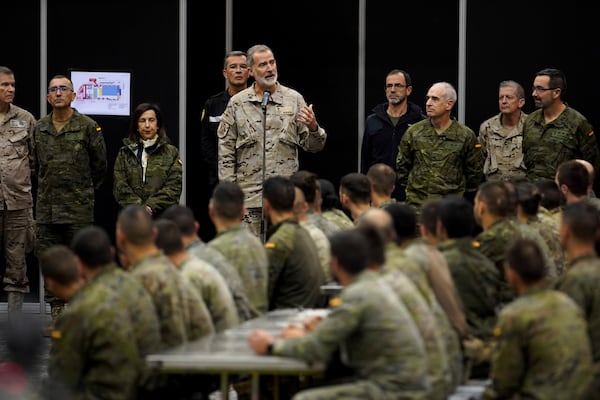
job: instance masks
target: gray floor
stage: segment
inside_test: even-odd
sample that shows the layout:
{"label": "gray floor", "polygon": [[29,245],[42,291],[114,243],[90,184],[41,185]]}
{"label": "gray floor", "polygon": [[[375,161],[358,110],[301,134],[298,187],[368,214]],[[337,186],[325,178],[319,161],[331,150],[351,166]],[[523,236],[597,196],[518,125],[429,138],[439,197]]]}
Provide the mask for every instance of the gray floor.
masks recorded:
{"label": "gray floor", "polygon": [[[15,321],[9,321],[7,312],[5,307],[0,307],[0,363],[7,361],[14,361],[21,365],[25,370],[27,374],[30,387],[33,388],[39,387],[41,381],[46,373],[46,368],[50,343],[50,338],[42,336],[43,329],[48,326],[50,319],[49,314],[39,314],[39,305],[37,312],[33,304],[26,304],[22,318]],[[2,388],[0,388],[0,400],[2,397]]]}

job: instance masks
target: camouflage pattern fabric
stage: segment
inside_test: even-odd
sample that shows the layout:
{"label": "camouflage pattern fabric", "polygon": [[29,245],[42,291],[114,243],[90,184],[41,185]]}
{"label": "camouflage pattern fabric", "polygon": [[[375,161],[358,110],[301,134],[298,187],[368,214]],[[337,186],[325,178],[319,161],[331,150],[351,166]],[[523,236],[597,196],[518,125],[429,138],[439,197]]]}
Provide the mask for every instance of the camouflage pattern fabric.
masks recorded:
{"label": "camouflage pattern fabric", "polygon": [[355,378],[352,383],[307,390],[299,393],[295,399],[329,399],[350,398],[373,399],[400,398],[407,399],[429,399],[430,384],[427,374],[427,362],[423,342],[413,321],[405,306],[399,301],[395,293],[380,279],[377,273],[370,271],[363,271],[340,294],[340,305],[332,309],[328,316],[319,323],[316,330],[306,336],[296,339],[276,340],[273,347],[273,354],[297,358],[308,362],[317,361],[326,362],[334,351],[339,348],[342,362],[355,371]]}
{"label": "camouflage pattern fabric", "polygon": [[260,314],[266,313],[268,306],[267,294],[268,282],[268,258],[262,242],[243,225],[230,228],[218,233],[208,244],[208,246],[223,255],[232,266],[240,277],[244,291],[247,295],[253,309]]}
{"label": "camouflage pattern fabric", "polygon": [[572,108],[567,106],[557,118],[549,123],[545,122],[542,109],[537,109],[529,115],[524,124],[523,133],[523,146],[524,160],[527,170],[527,177],[534,182],[543,179],[555,179],[556,170],[561,163],[573,159],[584,159],[591,163],[595,171],[600,171],[600,154],[592,125],[582,114]]}
{"label": "camouflage pattern fabric", "polygon": [[322,216],[326,219],[334,223],[341,229],[351,229],[355,227],[353,222],[348,215],[343,212],[342,210],[338,209],[330,209],[322,212]]}
{"label": "camouflage pattern fabric", "polygon": [[564,294],[553,290],[532,289],[501,310],[494,334],[497,344],[492,357],[491,384],[484,392],[483,399],[531,398],[533,394],[540,399],[581,399],[591,381],[592,375],[591,353],[589,339],[586,332],[586,323],[578,306]]}

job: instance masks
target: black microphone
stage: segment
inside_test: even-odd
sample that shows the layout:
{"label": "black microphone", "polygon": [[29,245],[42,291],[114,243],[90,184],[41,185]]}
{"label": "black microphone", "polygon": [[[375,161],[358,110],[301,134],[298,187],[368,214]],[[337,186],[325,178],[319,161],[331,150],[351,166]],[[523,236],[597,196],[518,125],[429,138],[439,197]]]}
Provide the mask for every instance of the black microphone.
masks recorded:
{"label": "black microphone", "polygon": [[271,94],[269,90],[265,90],[263,94],[263,98],[261,103],[261,107],[264,112],[266,112],[266,109],[267,105],[270,95]]}

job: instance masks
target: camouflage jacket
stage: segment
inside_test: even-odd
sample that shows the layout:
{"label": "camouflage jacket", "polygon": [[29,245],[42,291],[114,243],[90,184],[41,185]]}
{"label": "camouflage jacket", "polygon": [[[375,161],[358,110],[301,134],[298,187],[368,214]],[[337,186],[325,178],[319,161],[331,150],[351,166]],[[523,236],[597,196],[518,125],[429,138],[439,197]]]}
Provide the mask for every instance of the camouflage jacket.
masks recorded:
{"label": "camouflage jacket", "polygon": [[160,325],[162,344],[163,349],[172,347],[214,333],[214,327],[209,313],[202,299],[188,281],[183,278],[165,255],[161,253],[157,253],[145,257],[130,266],[131,274],[140,280],[152,297]]}
{"label": "camouflage jacket", "polygon": [[487,180],[509,180],[515,178],[526,176],[526,170],[523,158],[522,146],[523,136],[523,126],[527,114],[522,112],[517,127],[513,128],[507,129],[502,126],[501,120],[502,112],[484,121],[480,126],[478,140],[482,147],[481,147],[484,159],[483,171]]}
{"label": "camouflage jacket", "polygon": [[475,134],[471,129],[455,120],[444,132],[439,135],[431,124],[430,120],[426,119],[411,126],[405,133],[400,142],[398,156],[396,162],[397,177],[401,185],[406,187],[406,203],[415,206],[419,206],[427,199],[433,197],[442,197],[452,194],[462,196],[467,192],[474,193],[481,182],[483,177],[482,168],[483,161],[480,146],[477,141]]}
{"label": "camouflage jacket", "polygon": [[[298,111],[306,104],[301,94],[278,83],[276,90],[271,94],[266,113],[266,135],[263,121],[265,117],[261,108],[262,99],[257,95],[253,86],[238,93],[231,98],[225,111],[222,116],[217,133],[218,139],[218,166],[219,180],[238,183],[245,194],[245,208],[262,207],[262,183],[264,179],[275,175],[290,176],[299,169],[298,149],[310,152],[317,152],[323,149],[327,135],[323,128],[311,133],[307,126],[297,122]],[[266,159],[266,167],[263,172],[263,151]]]}
{"label": "camouflage jacket", "polygon": [[[232,294],[238,313],[239,320],[242,321],[257,317],[263,313],[252,305],[242,281],[241,277],[236,268],[221,252],[204,242],[199,237],[187,243],[186,248],[190,253],[214,266],[217,270],[224,278]],[[266,310],[266,287],[265,289],[265,312]]]}
{"label": "camouflage jacket", "polygon": [[223,277],[213,266],[190,253],[187,258],[179,265],[180,272],[191,283],[206,305],[211,317],[216,332],[221,332],[227,329],[235,327],[239,324],[238,316],[232,295]]}
{"label": "camouflage jacket", "polygon": [[268,284],[268,258],[262,242],[248,229],[242,224],[237,226],[230,228],[218,233],[208,244],[209,247],[216,250],[225,257],[237,272],[241,279],[241,283],[253,309],[259,314],[266,313],[268,306],[267,294]]}
{"label": "camouflage jacket", "polygon": [[51,332],[52,341],[48,364],[48,377],[43,391],[53,396],[47,398],[117,399],[127,400],[134,397],[137,383],[140,376],[140,360],[134,327],[130,317],[130,310],[124,306],[119,294],[102,284],[93,282],[79,289],[69,301],[69,305],[55,322],[55,329]]}
{"label": "camouflage jacket", "polygon": [[326,283],[332,282],[333,278],[331,274],[330,265],[331,255],[329,239],[325,233],[314,223],[309,219],[306,220],[299,223],[305,229],[306,229],[316,246],[320,263],[326,278]]}
{"label": "camouflage jacket", "polygon": [[35,167],[33,144],[33,134],[36,121],[31,113],[17,106],[9,104],[9,108],[3,120],[0,124],[0,169],[1,173],[0,178],[0,210],[19,210],[33,207],[31,175]]}
{"label": "camouflage jacket", "polygon": [[179,203],[182,190],[182,162],[177,147],[168,143],[163,137],[148,154],[147,165],[144,181],[142,166],[138,160],[137,155],[138,147],[141,143],[132,143],[129,138],[125,138],[115,160],[113,194],[115,199],[120,206],[124,207],[129,204],[139,204],[149,206],[152,210],[154,215],[158,215],[171,205]]}
{"label": "camouflage jacket", "polygon": [[594,362],[597,364],[597,378],[600,378],[600,267],[600,258],[595,254],[591,254],[578,257],[569,262],[565,274],[558,278],[555,288],[564,292],[570,296],[580,307],[587,322],[587,329],[591,342]]}
{"label": "camouflage jacket", "polygon": [[343,289],[340,295],[341,305],[334,308],[318,325],[316,330],[304,337],[295,339],[277,340],[273,347],[274,354],[298,358],[308,361],[327,361],[335,350],[339,348],[342,362],[355,371],[356,378],[373,382],[380,391],[374,398],[428,399],[430,385],[427,373],[427,364],[423,342],[409,313],[389,286],[384,283],[376,272],[366,271],[358,275],[350,285]]}
{"label": "camouflage jacket", "polygon": [[449,395],[453,392],[451,385],[452,381],[449,362],[442,330],[438,327],[436,319],[431,309],[415,285],[405,274],[398,270],[392,271],[385,267],[381,270],[382,276],[382,280],[393,290],[404,305],[411,316],[415,324],[424,343],[424,347],[427,357],[427,369],[432,389],[430,396],[431,400],[440,399],[447,399]]}
{"label": "camouflage jacket", "polygon": [[341,229],[351,229],[355,227],[353,222],[344,211],[334,208],[333,209],[327,210],[322,212],[322,216],[326,219],[334,223]]}
{"label": "camouflage jacket", "polygon": [[105,179],[107,168],[107,152],[102,130],[94,120],[74,109],[74,114],[60,132],[56,132],[52,119],[52,113],[40,119],[34,128],[34,150],[38,183],[36,206],[36,219],[37,223],[55,224],[92,223],[94,219],[94,208],[95,190],[99,189]]}
{"label": "camouflage jacket", "polygon": [[555,120],[545,124],[542,108],[532,112],[526,119],[523,130],[523,146],[524,160],[527,170],[527,177],[533,181],[537,181],[544,178],[554,179],[558,167],[562,162],[579,158],[589,161],[596,171],[600,170],[600,154],[592,125],[582,114],[568,106]]}
{"label": "camouflage jacket", "polygon": [[581,399],[592,378],[591,353],[589,339],[586,332],[586,323],[578,306],[564,294],[553,290],[531,289],[503,309],[500,313],[494,335],[496,343],[491,362],[491,384],[484,393],[483,399],[531,398],[533,393],[537,399]]}

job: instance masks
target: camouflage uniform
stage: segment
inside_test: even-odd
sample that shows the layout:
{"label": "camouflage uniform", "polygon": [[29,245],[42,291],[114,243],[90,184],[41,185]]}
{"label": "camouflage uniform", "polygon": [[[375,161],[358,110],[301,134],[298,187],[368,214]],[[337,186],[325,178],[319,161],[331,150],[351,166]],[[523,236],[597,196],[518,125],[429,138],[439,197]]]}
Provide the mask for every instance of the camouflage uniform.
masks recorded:
{"label": "camouflage uniform", "polygon": [[513,218],[505,218],[496,222],[487,229],[478,234],[475,238],[480,245],[479,250],[495,264],[499,272],[501,279],[499,290],[500,300],[505,304],[511,301],[515,298],[515,294],[508,284],[504,272],[504,259],[506,250],[513,241],[522,238],[528,238],[536,241],[546,258],[548,265],[548,281],[554,279],[557,275],[556,268],[552,259],[547,245],[537,231],[531,227]]}
{"label": "camouflage uniform", "polygon": [[299,225],[295,219],[287,219],[271,227],[268,232],[265,247],[269,263],[268,288],[269,310],[280,308],[319,308],[325,306],[325,298],[320,291],[320,286],[325,284],[326,280],[317,255],[316,247],[308,232]]}
{"label": "camouflage uniform", "polygon": [[501,279],[499,272],[494,263],[479,251],[479,242],[474,241],[472,237],[461,237],[463,238],[450,239],[440,243],[438,247],[446,259],[457,291],[461,298],[469,328],[469,334],[485,339],[489,338],[496,323],[497,311],[500,307],[499,290]]}
{"label": "camouflage uniform", "polygon": [[474,132],[469,128],[455,120],[444,132],[439,135],[431,124],[430,120],[426,119],[411,126],[405,133],[400,142],[396,166],[399,183],[406,188],[406,203],[417,208],[427,199],[434,197],[442,197],[452,194],[462,196],[466,193],[474,193],[482,180],[482,154]]}
{"label": "camouflage uniform", "polygon": [[586,333],[586,325],[580,309],[565,294],[552,290],[541,290],[539,288],[530,290],[500,311],[497,327],[493,330],[497,345],[492,357],[491,384],[484,392],[483,399],[507,399],[520,398],[555,399],[580,399],[592,379],[591,353],[589,339]]}
{"label": "camouflage uniform", "polygon": [[214,333],[214,327],[206,306],[189,282],[183,278],[165,255],[161,253],[156,253],[145,257],[130,266],[130,271],[143,285],[152,297],[160,325],[162,344],[162,349],[170,348],[195,339]]}
{"label": "camouflage uniform", "polygon": [[504,128],[501,123],[502,112],[484,121],[480,126],[478,140],[482,147],[481,147],[484,159],[483,172],[487,180],[501,180],[505,181],[526,176],[526,170],[523,158],[522,144],[523,138],[523,127],[527,114],[521,112],[520,118],[517,127],[509,128]]}
{"label": "camouflage uniform", "polygon": [[224,256],[237,272],[241,278],[241,282],[251,304],[254,313],[262,314],[266,312],[268,307],[267,289],[268,287],[268,262],[267,255],[261,241],[248,230],[245,226],[240,224],[236,227],[233,227],[218,233],[209,243],[208,246]]}
{"label": "camouflage uniform", "polygon": [[119,294],[110,290],[107,286],[93,282],[79,289],[69,301],[69,305],[55,323],[55,329],[51,332],[52,343],[48,361],[48,378],[43,389],[46,398],[76,398],[130,399],[135,397],[136,387],[140,373],[140,358],[137,347],[135,330],[130,317],[130,310],[124,306]]}
{"label": "camouflage uniform", "polygon": [[596,139],[593,128],[587,119],[580,113],[572,108],[567,106],[557,118],[549,123],[545,123],[543,109],[536,110],[529,115],[525,122],[523,130],[523,146],[524,160],[527,170],[527,177],[534,182],[545,178],[554,180],[557,168],[562,162],[579,158],[589,161],[596,171],[600,170],[600,156]]}
{"label": "camouflage uniform", "polygon": [[[199,237],[186,244],[186,250],[200,259],[209,263],[222,275],[226,282],[233,297],[240,321],[244,321],[259,316],[262,312],[252,306],[247,293],[240,276],[236,268],[221,252],[204,242]],[[265,289],[265,311],[266,309],[266,287]]]}
{"label": "camouflage uniform", "polygon": [[152,150],[140,150],[148,152],[147,166],[144,180],[142,166],[136,155],[143,145],[139,142],[132,142],[128,137],[123,140],[124,145],[120,149],[116,157],[114,167],[114,175],[113,196],[121,208],[129,204],[138,204],[149,206],[152,210],[154,215],[159,215],[171,205],[179,203],[182,190],[182,162],[177,147],[168,143],[167,137],[161,137],[157,142],[155,147],[151,146]]}
{"label": "camouflage uniform", "polygon": [[317,361],[326,362],[335,350],[339,348],[342,362],[355,371],[355,379],[350,383],[302,391],[295,396],[294,400],[351,398],[360,399],[385,399],[389,398],[416,399],[429,399],[430,384],[427,375],[426,357],[423,342],[413,321],[405,307],[389,287],[379,277],[375,272],[365,271],[355,277],[353,282],[340,293],[341,305],[333,309],[318,325],[315,331],[304,337],[294,339],[276,340],[273,346],[273,354],[297,358],[308,362]]}
{"label": "camouflage uniform", "polygon": [[[276,90],[271,94],[266,115],[266,135],[263,128],[264,115],[261,106],[262,98],[256,94],[254,85],[232,96],[222,116],[217,133],[218,139],[218,172],[220,181],[229,181],[239,184],[245,195],[245,208],[262,208],[262,183],[264,179],[275,175],[290,176],[297,171],[299,166],[298,155],[299,148],[309,152],[317,152],[323,149],[327,135],[323,128],[311,133],[308,127],[296,121],[299,110],[306,104],[301,94],[294,90],[277,83]],[[263,150],[266,155],[266,167],[263,172]],[[266,143],[262,142],[266,136]]]}
{"label": "camouflage uniform", "polygon": [[378,207],[384,209],[389,205],[391,205],[397,202],[397,200],[393,198],[391,198],[386,200],[385,200],[380,203],[379,203]]}
{"label": "camouflage uniform", "polygon": [[557,276],[561,276],[565,269],[565,255],[564,251],[561,247],[560,241],[557,232],[554,231],[554,226],[543,222],[541,218],[536,216],[528,218],[526,224],[537,230],[544,241],[547,245],[551,259],[552,259],[556,268],[556,272]]}
{"label": "camouflage uniform", "polygon": [[330,243],[328,238],[323,231],[319,228],[310,220],[300,222],[300,224],[304,229],[306,229],[316,246],[318,257],[326,279],[326,283],[332,282],[333,280],[330,269],[330,261],[331,257],[330,248]]}
{"label": "camouflage uniform", "polygon": [[432,312],[436,321],[436,325],[444,340],[444,344],[451,374],[449,390],[452,392],[463,380],[463,357],[459,338],[457,333],[452,326],[448,316],[439,303],[431,286],[424,266],[412,257],[406,254],[405,250],[393,243],[389,243],[386,247],[386,268],[392,271],[396,270],[404,273],[418,289]]}
{"label": "camouflage uniform", "polygon": [[153,381],[151,380],[150,373],[146,365],[145,356],[149,354],[155,353],[161,350],[161,341],[159,323],[152,298],[143,286],[132,276],[117,266],[115,262],[102,267],[92,281],[96,284],[105,286],[113,293],[117,295],[122,304],[119,306],[128,311],[134,331],[134,335],[136,342],[141,365],[140,367],[141,373],[139,386],[148,390],[152,390]]}
{"label": "camouflage uniform", "polygon": [[424,346],[427,357],[427,370],[432,389],[429,398],[432,400],[446,400],[451,393],[451,380],[452,380],[448,358],[442,333],[437,326],[436,320],[429,306],[413,282],[401,271],[391,271],[384,267],[381,271],[382,275],[382,280],[393,290],[404,305],[411,316],[415,324],[424,343]]}
{"label": "camouflage uniform", "polygon": [[324,232],[326,236],[329,236],[341,229],[337,224],[331,221],[326,218],[321,214],[311,210],[307,212],[308,219],[320,229]]}
{"label": "camouflage uniform", "polygon": [[[32,214],[33,204],[31,175],[34,170],[33,135],[35,120],[31,113],[10,103],[9,107],[0,126],[0,190],[0,252],[4,255],[6,267],[3,278],[3,287],[6,292],[28,293],[30,289],[27,275],[26,252],[32,249],[34,238],[31,233],[33,229]],[[18,308],[22,303],[22,294]],[[9,293],[9,310],[11,296]]]}
{"label": "camouflage uniform", "polygon": [[336,208],[325,211],[323,211],[321,215],[326,219],[334,223],[341,229],[351,229],[355,227],[353,222],[348,215],[344,213],[345,212],[341,210]]}
{"label": "camouflage uniform", "polygon": [[596,254],[590,254],[575,258],[569,262],[565,274],[558,278],[555,288],[564,292],[578,304],[583,311],[584,317],[587,322],[587,331],[590,339],[595,372],[594,384],[592,393],[600,394],[600,280],[600,260]]}
{"label": "camouflage uniform", "polygon": [[[61,130],[57,132],[52,121],[52,113],[41,118],[36,125],[34,131],[34,150],[38,183],[35,212],[37,235],[35,252],[38,257],[48,248],[55,244],[69,245],[75,233],[84,226],[91,224],[94,220],[95,190],[98,190],[104,181],[107,169],[107,150],[101,127],[92,119],[74,109],[73,115]],[[52,304],[65,304],[47,290],[44,299]]]}
{"label": "camouflage uniform", "polygon": [[221,332],[227,329],[237,326],[239,323],[237,312],[231,293],[224,279],[213,266],[195,256],[190,254],[179,266],[182,275],[191,283],[206,305],[210,315],[216,332]]}

